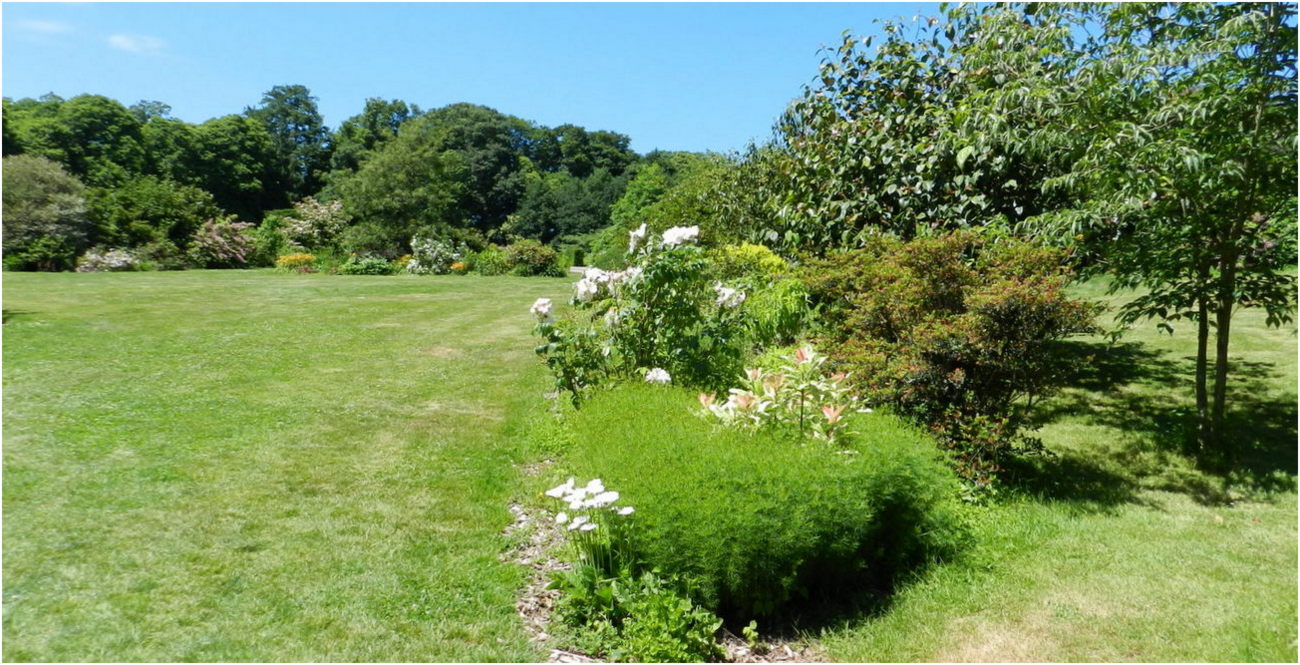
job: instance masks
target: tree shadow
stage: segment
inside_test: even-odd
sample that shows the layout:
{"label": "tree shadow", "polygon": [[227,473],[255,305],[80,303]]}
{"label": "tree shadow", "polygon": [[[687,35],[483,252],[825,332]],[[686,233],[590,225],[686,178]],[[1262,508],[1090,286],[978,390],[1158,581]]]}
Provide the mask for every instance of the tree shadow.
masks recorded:
{"label": "tree shadow", "polygon": [[0,323],[6,324],[17,319],[35,314],[33,311],[4,309],[0,311],[2,314],[2,319],[0,319]]}
{"label": "tree shadow", "polygon": [[[1103,504],[1134,500],[1139,486],[1182,492],[1205,504],[1230,501],[1232,491],[1271,492],[1294,488],[1297,471],[1297,407],[1295,395],[1277,392],[1275,379],[1281,375],[1272,363],[1236,359],[1231,361],[1224,455],[1211,455],[1197,449],[1194,398],[1195,357],[1181,357],[1134,342],[1115,343],[1076,341],[1061,342],[1056,350],[1062,368],[1073,368],[1062,374],[1063,392],[1034,407],[1029,419],[1033,428],[1071,418],[1122,432],[1121,438],[1084,450],[1074,450],[1042,460],[1024,459],[1010,463],[1008,476],[1019,488],[1040,497]],[[1146,460],[1148,466],[1161,466],[1152,460],[1176,461],[1181,457],[1183,469],[1143,468],[1137,461]]]}

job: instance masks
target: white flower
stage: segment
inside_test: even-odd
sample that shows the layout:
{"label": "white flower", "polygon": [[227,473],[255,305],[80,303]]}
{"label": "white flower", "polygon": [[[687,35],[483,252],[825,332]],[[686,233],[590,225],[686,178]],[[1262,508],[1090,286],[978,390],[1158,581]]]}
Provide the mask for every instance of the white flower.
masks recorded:
{"label": "white flower", "polygon": [[598,494],[605,491],[605,488],[601,479],[595,478],[588,482],[587,484],[583,489],[584,492],[594,494]]}
{"label": "white flower", "polygon": [[699,231],[699,226],[682,227],[678,226],[666,230],[663,235],[663,245],[671,247],[676,246],[680,244],[693,241],[698,237]]}
{"label": "white flower", "polygon": [[580,526],[580,531],[585,532],[591,531],[597,529],[598,525],[594,523],[587,523]]}
{"label": "white flower", "polygon": [[630,506],[626,506],[617,510],[617,514],[623,516],[629,515],[635,512],[634,508]]}
{"label": "white flower", "polygon": [[590,500],[586,502],[588,506],[597,508],[606,506],[615,502],[619,497],[619,493],[615,491],[606,491],[597,495]]}
{"label": "white flower", "polygon": [[548,298],[538,298],[530,309],[531,313],[540,321],[549,322],[551,318],[552,301]]}
{"label": "white flower", "polygon": [[713,286],[718,295],[716,303],[721,307],[734,308],[740,306],[745,301],[746,295],[744,292],[737,289],[726,287],[718,283]]}
{"label": "white flower", "polygon": [[630,239],[629,242],[629,253],[632,253],[636,251],[637,247],[645,238],[647,234],[647,226],[643,223],[639,228],[633,231],[629,232]]}
{"label": "white flower", "polygon": [[599,291],[599,283],[590,279],[585,277],[575,283],[575,298],[581,302],[587,302],[593,299]]}
{"label": "white flower", "polygon": [[579,510],[585,507],[584,499],[578,498],[572,498],[567,506],[572,510]]}
{"label": "white flower", "polygon": [[621,320],[617,309],[612,308],[606,313],[604,318],[605,322],[608,327],[615,327]]}
{"label": "white flower", "polygon": [[629,281],[634,280],[640,277],[643,271],[640,267],[633,266],[626,269],[623,273],[624,277],[624,281]]}
{"label": "white flower", "polygon": [[564,524],[568,519],[567,513],[561,512],[555,516],[555,524]]}
{"label": "white flower", "polygon": [[571,476],[566,482],[546,491],[544,495],[555,498],[560,498],[569,493],[574,489],[575,483],[575,479]]}
{"label": "white flower", "polygon": [[646,382],[657,384],[667,384],[671,383],[671,377],[668,372],[660,368],[653,368],[646,374],[645,379]]}
{"label": "white flower", "polygon": [[589,517],[580,515],[574,518],[569,524],[568,529],[573,530],[580,528],[583,524],[589,522]]}
{"label": "white flower", "polygon": [[584,278],[597,283],[602,283],[610,281],[612,273],[607,272],[597,267],[591,267],[586,270],[584,274]]}

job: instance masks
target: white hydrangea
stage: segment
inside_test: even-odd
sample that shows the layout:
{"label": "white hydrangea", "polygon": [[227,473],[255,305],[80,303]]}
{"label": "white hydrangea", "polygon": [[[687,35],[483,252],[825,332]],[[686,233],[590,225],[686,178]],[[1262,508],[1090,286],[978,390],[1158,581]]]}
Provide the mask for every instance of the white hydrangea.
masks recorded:
{"label": "white hydrangea", "polygon": [[653,368],[645,375],[645,381],[654,384],[667,384],[671,383],[671,377],[667,371],[661,368]]}
{"label": "white hydrangea", "polygon": [[695,241],[699,234],[699,226],[682,227],[680,226],[670,228],[663,233],[663,245],[670,247],[674,247],[681,244]]}

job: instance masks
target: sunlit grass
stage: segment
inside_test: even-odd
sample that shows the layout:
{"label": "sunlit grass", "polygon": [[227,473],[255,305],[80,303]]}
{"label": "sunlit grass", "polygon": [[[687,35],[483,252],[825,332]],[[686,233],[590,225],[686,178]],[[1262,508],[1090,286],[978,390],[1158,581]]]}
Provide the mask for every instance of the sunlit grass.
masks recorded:
{"label": "sunlit grass", "polygon": [[4,656],[6,660],[401,661],[536,659],[512,606],[524,572],[498,560],[509,497],[515,486],[519,415],[539,400],[546,381],[531,352],[528,302],[563,292],[564,282],[550,279],[285,276],[262,271],[137,274],[5,274],[4,348]]}

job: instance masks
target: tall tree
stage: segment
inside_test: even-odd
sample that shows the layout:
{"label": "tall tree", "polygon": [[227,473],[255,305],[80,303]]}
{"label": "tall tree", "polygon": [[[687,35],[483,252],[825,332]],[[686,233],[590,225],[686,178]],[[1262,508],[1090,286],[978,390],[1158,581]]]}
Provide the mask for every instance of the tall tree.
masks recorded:
{"label": "tall tree", "polygon": [[263,95],[260,106],[248,109],[247,114],[263,123],[273,142],[278,160],[285,173],[284,193],[289,199],[296,200],[318,191],[329,162],[328,142],[329,133],[316,106],[316,99],[304,85],[281,85],[274,87]]}
{"label": "tall tree", "polygon": [[222,208],[250,221],[260,221],[263,211],[286,206],[282,191],[277,189],[277,154],[271,137],[261,122],[244,116],[230,115],[207,121],[195,129],[195,173],[201,187],[211,193]]}
{"label": "tall tree", "polygon": [[396,136],[403,123],[421,114],[418,106],[410,105],[400,100],[385,100],[378,98],[368,98],[362,112],[342,122],[331,140],[332,150],[330,161],[331,178],[338,178],[344,172],[353,172],[376,151]]}

